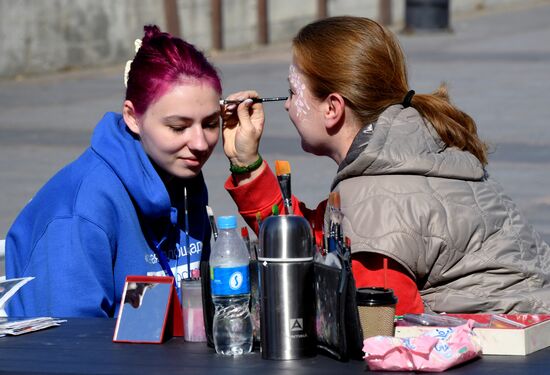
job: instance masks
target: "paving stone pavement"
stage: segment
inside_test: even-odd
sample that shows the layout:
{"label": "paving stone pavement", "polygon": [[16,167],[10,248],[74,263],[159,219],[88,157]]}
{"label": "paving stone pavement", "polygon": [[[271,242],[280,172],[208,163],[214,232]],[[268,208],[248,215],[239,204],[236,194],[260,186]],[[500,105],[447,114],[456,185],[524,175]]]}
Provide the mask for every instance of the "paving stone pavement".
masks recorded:
{"label": "paving stone pavement", "polygon": [[[418,92],[429,92],[436,89],[440,82],[447,81],[453,101],[477,121],[480,134],[492,147],[488,172],[500,182],[534,226],[546,240],[550,241],[550,6],[550,1],[542,1],[534,5],[507,8],[499,11],[478,12],[452,20],[452,33],[419,33],[410,35],[398,34],[408,59],[410,86]],[[0,239],[4,238],[14,218],[41,185],[60,168],[75,158],[87,147],[92,130],[105,111],[119,111],[123,100],[122,66],[88,71],[79,71],[42,77],[0,82]],[[280,102],[265,104],[267,119],[261,147],[262,156],[272,165],[276,159],[287,159],[292,167],[292,191],[311,207],[327,196],[331,180],[337,167],[331,159],[312,156],[303,152],[296,132]],[[288,87],[286,80],[290,58],[289,44],[281,44],[248,52],[236,53],[220,53],[212,57],[221,73],[226,94],[238,90],[253,88],[267,96],[285,96]],[[228,164],[220,144],[203,170],[209,187],[211,205],[217,215],[236,213],[236,208],[222,186],[228,175]]]}

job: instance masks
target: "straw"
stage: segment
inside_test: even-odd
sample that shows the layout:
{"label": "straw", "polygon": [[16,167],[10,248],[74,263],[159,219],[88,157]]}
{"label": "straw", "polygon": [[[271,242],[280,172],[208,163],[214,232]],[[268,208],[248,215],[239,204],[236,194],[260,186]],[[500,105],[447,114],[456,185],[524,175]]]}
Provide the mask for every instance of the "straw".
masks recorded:
{"label": "straw", "polygon": [[388,261],[386,257],[384,257],[383,260],[383,264],[384,276],[383,274],[384,280],[384,289],[387,289],[387,265]]}

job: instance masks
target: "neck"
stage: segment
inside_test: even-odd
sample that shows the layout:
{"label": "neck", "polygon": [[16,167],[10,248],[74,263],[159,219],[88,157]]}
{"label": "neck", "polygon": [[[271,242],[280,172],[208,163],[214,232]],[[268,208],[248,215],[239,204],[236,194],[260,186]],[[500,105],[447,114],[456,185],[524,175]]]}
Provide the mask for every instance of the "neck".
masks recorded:
{"label": "neck", "polygon": [[331,140],[332,145],[331,149],[333,152],[329,155],[339,166],[345,158],[358,132],[360,131],[361,127],[351,123],[345,123],[337,134],[334,135],[334,139]]}

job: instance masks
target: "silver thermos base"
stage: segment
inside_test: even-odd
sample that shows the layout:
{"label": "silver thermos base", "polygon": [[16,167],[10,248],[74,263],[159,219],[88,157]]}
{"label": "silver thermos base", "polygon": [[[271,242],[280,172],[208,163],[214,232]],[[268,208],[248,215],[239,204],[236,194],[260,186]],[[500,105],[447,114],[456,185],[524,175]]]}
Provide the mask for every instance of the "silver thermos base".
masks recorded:
{"label": "silver thermos base", "polygon": [[315,315],[314,310],[313,261],[302,263],[293,263],[259,262],[258,266],[260,270],[261,342],[262,358],[266,359],[285,360],[315,356]]}

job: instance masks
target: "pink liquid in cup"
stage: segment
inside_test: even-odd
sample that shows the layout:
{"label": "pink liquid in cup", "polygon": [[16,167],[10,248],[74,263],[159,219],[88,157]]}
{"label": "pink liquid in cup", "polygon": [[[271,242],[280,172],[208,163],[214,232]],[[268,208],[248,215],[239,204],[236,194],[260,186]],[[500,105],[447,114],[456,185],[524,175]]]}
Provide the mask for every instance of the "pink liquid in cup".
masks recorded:
{"label": "pink liquid in cup", "polygon": [[206,336],[204,324],[204,320],[202,308],[185,308],[184,306],[183,310],[184,332],[184,340],[192,342],[203,342],[207,341]]}

